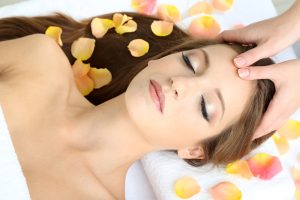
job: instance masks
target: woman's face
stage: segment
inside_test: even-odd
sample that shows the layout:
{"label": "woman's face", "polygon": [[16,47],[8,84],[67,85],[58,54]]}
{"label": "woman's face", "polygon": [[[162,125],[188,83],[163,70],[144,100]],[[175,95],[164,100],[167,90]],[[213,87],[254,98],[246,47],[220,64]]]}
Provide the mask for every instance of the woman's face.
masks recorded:
{"label": "woman's face", "polygon": [[[255,81],[245,81],[238,77],[237,68],[233,65],[232,60],[237,53],[230,46],[219,44],[207,46],[202,48],[184,51],[185,59],[182,56],[182,52],[175,53],[156,60],[150,61],[146,67],[134,77],[125,93],[126,106],[132,122],[137,126],[147,141],[160,148],[177,149],[192,146],[204,139],[217,135],[224,129],[237,121],[245,107],[247,102],[255,86]],[[164,107],[162,113],[151,94],[153,92],[150,80],[157,82],[161,86],[164,99]],[[196,73],[186,65],[185,61],[190,63]]]}

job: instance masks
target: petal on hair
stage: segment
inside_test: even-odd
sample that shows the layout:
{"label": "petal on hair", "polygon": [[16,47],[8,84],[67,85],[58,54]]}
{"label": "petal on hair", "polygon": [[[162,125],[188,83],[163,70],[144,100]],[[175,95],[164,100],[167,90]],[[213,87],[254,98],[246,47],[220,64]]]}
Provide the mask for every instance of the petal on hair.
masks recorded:
{"label": "petal on hair", "polygon": [[212,16],[206,15],[208,16],[201,16],[197,18],[192,21],[189,27],[189,34],[194,37],[204,39],[204,38],[209,39],[215,38],[217,36],[221,29],[219,24]]}
{"label": "petal on hair", "polygon": [[106,85],[111,82],[112,78],[112,75],[110,71],[106,68],[101,68],[99,69],[91,67],[90,72],[89,70],[88,75],[94,82],[94,88],[98,89]]}
{"label": "petal on hair", "polygon": [[274,141],[280,154],[282,155],[286,153],[289,149],[289,144],[285,138],[276,133],[272,135],[272,138]]}
{"label": "petal on hair", "polygon": [[118,27],[122,25],[126,22],[132,19],[132,17],[130,17],[125,14],[124,15],[119,13],[115,13],[113,16],[113,22],[115,27]]}
{"label": "petal on hair", "polygon": [[281,171],[282,171],[282,166],[280,160],[276,157],[266,153],[258,153],[249,159],[248,162],[249,167],[253,175],[258,178],[265,180],[268,180],[272,178],[276,175]]}
{"label": "petal on hair", "polygon": [[227,165],[226,168],[226,172],[230,174],[233,174],[238,175],[242,177],[247,179],[251,179],[253,176],[249,168],[247,161],[243,160],[239,160],[237,161],[236,161]]}
{"label": "petal on hair", "polygon": [[210,3],[203,1],[199,1],[201,2],[198,2],[191,7],[188,12],[189,14],[189,16],[191,16],[202,13],[207,14],[212,14],[213,10],[213,8]]}
{"label": "petal on hair", "polygon": [[122,34],[130,32],[135,32],[137,29],[137,23],[135,21],[131,20],[130,20],[123,25],[116,27],[115,26],[115,30],[118,34]]}
{"label": "petal on hair", "polygon": [[91,23],[91,30],[93,35],[97,38],[102,38],[107,32],[110,28],[114,27],[113,21],[109,19],[95,18],[94,17]]}
{"label": "petal on hair", "polygon": [[278,133],[283,137],[284,137],[289,140],[293,140],[299,138],[300,136],[300,122],[295,120],[289,119],[281,128],[277,130]]}
{"label": "petal on hair", "polygon": [[77,87],[83,96],[84,96],[88,95],[92,90],[93,92],[94,87],[94,83],[92,79],[86,75],[85,76],[79,77],[75,77],[75,80]]}
{"label": "petal on hair", "polygon": [[136,57],[140,57],[146,54],[149,50],[149,43],[146,41],[142,39],[135,39],[131,41],[128,46],[127,46],[132,56]]}
{"label": "petal on hair", "polygon": [[81,61],[82,60],[77,59],[73,65],[72,67],[74,76],[77,78],[79,78],[83,76],[87,75],[90,69],[90,64],[86,64]]}
{"label": "petal on hair", "polygon": [[220,11],[224,11],[223,12],[228,10],[233,6],[234,0],[212,0],[212,4],[214,8]]}
{"label": "petal on hair", "polygon": [[156,0],[131,0],[131,4],[132,8],[136,10],[139,13],[145,14],[149,15],[152,14],[154,8],[156,4]]}
{"label": "petal on hair", "polygon": [[174,187],[175,193],[178,197],[183,198],[189,198],[200,192],[201,189],[199,185],[196,180],[192,177],[191,177],[186,176],[182,177],[177,180],[176,181]]}
{"label": "petal on hair", "polygon": [[209,191],[213,198],[213,199],[218,200],[241,200],[242,198],[242,193],[238,187],[236,187],[236,185],[230,182],[225,181],[220,183],[219,183],[211,188],[210,191]]}
{"label": "petal on hair", "polygon": [[179,11],[177,7],[174,5],[164,4],[162,4],[158,6],[157,11],[157,16],[162,19],[166,21],[174,22],[175,23],[181,20],[181,16]]}
{"label": "petal on hair", "polygon": [[95,46],[95,39],[87,38],[80,38],[73,42],[73,43],[71,47],[71,52],[74,58],[84,61],[90,58],[93,53]]}
{"label": "petal on hair", "polygon": [[151,25],[151,29],[154,34],[158,36],[167,36],[171,34],[173,30],[173,25],[175,25],[171,22],[165,21],[158,21],[154,20]]}
{"label": "petal on hair", "polygon": [[60,46],[64,46],[63,45],[61,38],[62,30],[60,27],[54,26],[49,26],[45,32],[45,34],[49,36],[55,40]]}

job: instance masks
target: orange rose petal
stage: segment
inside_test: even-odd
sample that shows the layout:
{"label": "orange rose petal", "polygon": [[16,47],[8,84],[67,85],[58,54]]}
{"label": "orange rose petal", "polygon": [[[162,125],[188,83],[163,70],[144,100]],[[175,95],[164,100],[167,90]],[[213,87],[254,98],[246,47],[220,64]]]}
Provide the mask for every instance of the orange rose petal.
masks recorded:
{"label": "orange rose petal", "polygon": [[175,23],[181,20],[180,12],[179,11],[177,7],[173,5],[166,4],[162,4],[158,6],[157,11],[157,16],[162,19],[166,21],[174,22]]}
{"label": "orange rose petal", "polygon": [[207,14],[212,14],[213,10],[213,7],[207,2],[201,1],[203,2],[198,2],[191,7],[188,12],[189,14],[189,16],[191,16],[202,13]]}
{"label": "orange rose petal", "polygon": [[252,178],[253,176],[249,168],[247,161],[243,160],[240,160],[236,161],[227,165],[226,168],[226,172],[230,174],[235,174],[245,178],[248,179]]}
{"label": "orange rose petal", "polygon": [[119,13],[115,13],[113,16],[113,23],[115,27],[118,27],[122,25],[126,22],[132,19],[132,17],[130,17],[125,14],[124,15]]}
{"label": "orange rose petal", "polygon": [[149,15],[152,14],[154,8],[156,4],[156,0],[132,0],[131,3],[132,8],[136,10],[139,13],[145,14]]}
{"label": "orange rose petal", "polygon": [[224,181],[214,186],[210,189],[210,193],[212,196],[214,200],[238,200],[242,199],[242,193],[239,188],[236,187],[235,184],[228,182]]}
{"label": "orange rose petal", "polygon": [[135,21],[131,20],[130,20],[123,25],[116,27],[115,26],[115,30],[118,34],[122,34],[130,32],[135,32],[137,29],[137,23]]}
{"label": "orange rose petal", "polygon": [[73,42],[73,43],[71,47],[71,52],[74,58],[84,61],[90,58],[93,53],[95,46],[95,39],[87,38],[80,38]]}
{"label": "orange rose petal", "polygon": [[142,39],[135,39],[131,41],[128,46],[127,46],[132,56],[136,57],[140,57],[146,54],[149,50],[149,43],[146,41]]}
{"label": "orange rose petal", "polygon": [[289,144],[285,138],[280,136],[280,135],[276,133],[272,135],[272,138],[274,141],[280,154],[282,155],[286,153],[289,149]]}
{"label": "orange rose petal", "polygon": [[300,181],[300,169],[295,168],[297,167],[292,167],[291,169],[291,173],[294,180],[296,181]]}
{"label": "orange rose petal", "polygon": [[77,78],[87,75],[90,69],[90,64],[86,64],[82,62],[83,61],[77,59],[73,65],[72,67],[73,71],[75,77]]}
{"label": "orange rose petal", "polygon": [[94,83],[92,79],[86,75],[85,76],[79,77],[75,77],[75,80],[77,87],[83,96],[84,96],[88,95],[92,90],[93,92],[94,87]]}
{"label": "orange rose petal", "polygon": [[183,177],[182,177],[177,180],[176,181],[174,186],[175,194],[179,197],[185,199],[185,198],[189,198],[200,192],[201,189],[196,180],[192,177],[189,177],[185,176]]}
{"label": "orange rose petal", "polygon": [[173,30],[173,25],[175,25],[171,22],[165,21],[158,21],[154,20],[151,25],[151,29],[154,34],[158,36],[167,36],[171,34]]}
{"label": "orange rose petal", "polygon": [[55,40],[60,46],[64,46],[63,45],[61,38],[62,30],[60,27],[54,26],[49,26],[45,32],[45,34],[49,36]]}
{"label": "orange rose petal", "polygon": [[225,11],[229,10],[232,6],[234,2],[234,0],[212,0],[212,4],[214,8],[221,11]]}
{"label": "orange rose petal", "polygon": [[272,178],[282,170],[282,166],[280,161],[277,157],[270,155],[266,153],[259,153],[249,159],[248,162],[249,167],[253,175],[258,178],[265,180],[268,180]]}
{"label": "orange rose petal", "polygon": [[220,31],[221,29],[219,23],[211,16],[200,16],[192,21],[189,27],[189,34],[194,37],[204,39],[211,39],[216,37]]}
{"label": "orange rose petal", "polygon": [[293,140],[298,138],[299,136],[300,138],[300,122],[295,120],[289,119],[281,128],[277,130],[278,133],[283,137],[284,137],[289,140]]}
{"label": "orange rose petal", "polygon": [[106,85],[111,82],[112,78],[112,75],[110,71],[106,68],[99,68],[101,69],[94,68],[92,67],[88,73],[88,75],[94,82],[94,88],[98,89]]}
{"label": "orange rose petal", "polygon": [[113,21],[109,19],[95,18],[94,18],[91,23],[91,27],[92,33],[96,38],[102,38],[107,32],[110,28],[114,27]]}

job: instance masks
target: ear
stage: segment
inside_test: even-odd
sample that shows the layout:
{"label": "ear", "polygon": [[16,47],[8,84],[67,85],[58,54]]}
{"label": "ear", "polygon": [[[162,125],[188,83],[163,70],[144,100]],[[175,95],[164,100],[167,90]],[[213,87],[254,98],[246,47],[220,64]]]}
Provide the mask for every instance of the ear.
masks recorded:
{"label": "ear", "polygon": [[179,157],[183,159],[204,159],[204,151],[202,147],[201,146],[197,146],[195,147],[191,147],[180,149],[177,150],[178,154]]}

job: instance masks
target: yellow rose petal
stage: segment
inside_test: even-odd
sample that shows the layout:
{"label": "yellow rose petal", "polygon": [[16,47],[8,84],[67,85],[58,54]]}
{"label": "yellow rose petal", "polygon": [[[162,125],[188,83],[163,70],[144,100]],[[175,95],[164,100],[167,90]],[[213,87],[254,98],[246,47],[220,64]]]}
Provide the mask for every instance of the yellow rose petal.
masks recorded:
{"label": "yellow rose petal", "polygon": [[123,25],[116,27],[115,26],[115,30],[118,34],[122,34],[130,32],[135,32],[137,29],[137,23],[135,21],[131,20],[130,20]]}
{"label": "yellow rose petal", "polygon": [[300,138],[300,122],[296,120],[289,119],[281,128],[277,130],[278,133],[283,137],[284,137],[289,140],[293,140],[298,138],[299,136]]}
{"label": "yellow rose petal", "polygon": [[118,27],[122,25],[126,22],[132,19],[132,17],[130,17],[125,14],[123,15],[119,13],[115,13],[113,16],[113,22],[115,27]]}
{"label": "yellow rose petal", "polygon": [[95,18],[94,18],[91,23],[91,27],[92,33],[96,38],[102,38],[107,32],[110,28],[114,27],[113,21],[109,19]]}
{"label": "yellow rose petal", "polygon": [[294,180],[296,181],[300,181],[300,169],[295,168],[297,167],[292,167],[291,169],[291,173]]}
{"label": "yellow rose petal", "polygon": [[146,54],[149,50],[149,43],[146,41],[142,39],[135,39],[131,41],[128,46],[127,46],[132,56],[136,57],[140,57]]}
{"label": "yellow rose petal", "polygon": [[230,182],[225,182],[227,181],[219,183],[210,189],[210,192],[214,200],[241,200],[242,198],[242,193],[239,188],[235,186],[236,185]]}
{"label": "yellow rose petal", "polygon": [[165,21],[158,21],[154,20],[151,25],[151,29],[154,34],[158,36],[167,36],[171,34],[173,30],[173,25],[175,25],[171,22]]}
{"label": "yellow rose petal", "polygon": [[88,59],[92,56],[95,46],[95,39],[87,38],[80,38],[73,42],[73,43],[71,47],[71,52],[74,58],[84,61]]}
{"label": "yellow rose petal", "polygon": [[88,75],[94,82],[94,88],[98,89],[106,85],[111,82],[112,78],[112,75],[110,71],[106,68],[99,68],[101,69],[94,68],[92,67],[88,73]]}
{"label": "yellow rose petal", "polygon": [[55,40],[60,46],[64,46],[63,45],[61,38],[62,30],[60,27],[54,26],[49,26],[45,32],[45,34],[49,36]]}
{"label": "yellow rose petal", "polygon": [[227,165],[226,168],[226,172],[230,174],[235,174],[245,178],[248,179],[252,178],[253,176],[249,168],[247,161],[243,160],[240,160],[236,161]]}
{"label": "yellow rose petal", "polygon": [[208,2],[202,1],[200,2],[198,2],[191,7],[188,12],[189,14],[189,16],[191,16],[202,13],[207,14],[212,14],[213,10],[213,7]]}
{"label": "yellow rose petal", "polygon": [[272,135],[272,138],[274,141],[280,154],[282,155],[286,153],[289,149],[289,144],[285,138],[280,136],[280,135],[276,133]]}
{"label": "yellow rose petal", "polygon": [[229,10],[232,6],[234,2],[234,0],[212,0],[212,4],[214,8],[221,11],[225,11]]}
{"label": "yellow rose petal", "polygon": [[174,187],[175,193],[178,197],[186,199],[187,198],[189,198],[200,192],[200,187],[197,182],[193,177],[189,177],[185,176],[186,177],[182,177],[176,181]]}
{"label": "yellow rose petal", "polygon": [[85,76],[79,77],[75,77],[75,82],[77,86],[77,87],[83,96],[84,96],[88,95],[92,90],[93,92],[94,87],[94,83],[92,79],[86,75]]}
{"label": "yellow rose petal", "polygon": [[156,0],[131,0],[131,4],[132,8],[136,10],[136,11],[140,13],[149,15],[153,13],[152,12],[156,4]]}
{"label": "yellow rose petal", "polygon": [[196,38],[207,39],[211,39],[216,37],[219,33],[221,29],[221,28],[218,22],[211,16],[200,16],[192,21],[189,27],[189,34],[194,37]]}
{"label": "yellow rose petal", "polygon": [[90,69],[90,64],[86,64],[84,63],[80,60],[76,60],[72,67],[74,75],[74,76],[78,78],[83,76],[87,75]]}
{"label": "yellow rose petal", "polygon": [[295,194],[295,196],[296,200],[300,200],[300,187],[296,187]]}
{"label": "yellow rose petal", "polygon": [[164,4],[162,4],[158,6],[157,11],[157,16],[162,19],[166,21],[173,22],[175,23],[181,20],[181,16],[179,11],[177,7],[174,5]]}

